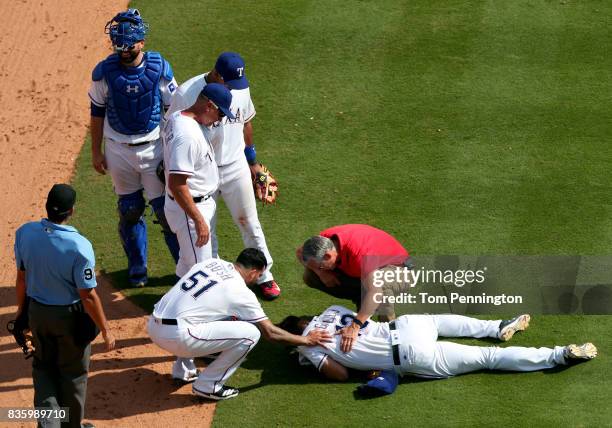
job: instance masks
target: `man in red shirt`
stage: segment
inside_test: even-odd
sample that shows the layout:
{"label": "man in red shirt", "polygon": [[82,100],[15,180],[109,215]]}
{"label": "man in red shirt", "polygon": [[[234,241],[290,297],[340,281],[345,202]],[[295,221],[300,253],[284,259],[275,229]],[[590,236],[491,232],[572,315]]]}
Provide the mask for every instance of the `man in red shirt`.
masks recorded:
{"label": "man in red shirt", "polygon": [[[358,333],[360,325],[375,313],[380,304],[380,300],[373,297],[382,292],[381,288],[374,285],[374,278],[382,274],[381,270],[401,266],[410,268],[410,257],[404,247],[393,237],[384,231],[368,225],[358,224],[346,224],[332,227],[323,231],[317,236],[309,238],[296,252],[298,260],[305,266],[304,281],[309,286],[326,292],[336,297],[349,298],[357,302],[359,310],[355,321],[343,330],[342,351],[349,352]],[[385,315],[386,321],[394,318],[391,307]]]}

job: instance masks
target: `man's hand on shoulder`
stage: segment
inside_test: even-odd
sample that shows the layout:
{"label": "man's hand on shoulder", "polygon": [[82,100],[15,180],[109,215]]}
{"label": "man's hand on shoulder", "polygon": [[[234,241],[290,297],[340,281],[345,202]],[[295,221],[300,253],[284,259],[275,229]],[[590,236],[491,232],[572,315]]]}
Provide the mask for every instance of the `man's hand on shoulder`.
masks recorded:
{"label": "man's hand on shoulder", "polygon": [[324,330],[319,329],[311,330],[305,338],[307,340],[307,344],[304,346],[324,346],[328,343],[333,342],[333,336],[328,332]]}
{"label": "man's hand on shoulder", "polygon": [[342,336],[341,343],[341,352],[347,353],[351,351],[354,343],[357,340],[360,328],[357,324],[353,323],[339,330],[336,334]]}

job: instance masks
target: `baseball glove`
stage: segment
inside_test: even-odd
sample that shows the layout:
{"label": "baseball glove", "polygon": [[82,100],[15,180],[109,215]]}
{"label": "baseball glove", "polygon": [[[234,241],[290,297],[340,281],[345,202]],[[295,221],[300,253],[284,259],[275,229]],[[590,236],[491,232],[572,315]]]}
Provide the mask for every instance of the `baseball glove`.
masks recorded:
{"label": "baseball glove", "polygon": [[22,350],[26,359],[30,358],[33,354],[34,349],[32,345],[31,338],[26,334],[28,330],[30,330],[29,326],[28,315],[29,297],[27,297],[21,313],[17,319],[9,321],[7,324],[7,331],[13,335],[15,340]]}
{"label": "baseball glove", "polygon": [[260,164],[261,170],[254,175],[253,180],[254,189],[256,198],[266,204],[271,204],[275,203],[278,193],[278,182],[265,165]]}
{"label": "baseball glove", "polygon": [[166,184],[165,181],[165,171],[164,162],[162,159],[156,168],[156,174],[159,180],[164,184]]}

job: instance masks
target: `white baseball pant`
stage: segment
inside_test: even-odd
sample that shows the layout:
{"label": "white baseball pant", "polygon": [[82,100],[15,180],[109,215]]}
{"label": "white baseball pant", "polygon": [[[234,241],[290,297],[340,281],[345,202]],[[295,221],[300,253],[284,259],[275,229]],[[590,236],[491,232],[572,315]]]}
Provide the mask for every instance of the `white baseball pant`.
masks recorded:
{"label": "white baseball pant", "polygon": [[219,356],[201,372],[194,384],[194,388],[205,393],[213,393],[218,391],[232,375],[260,339],[260,331],[255,325],[242,321],[222,321],[194,324],[178,319],[178,325],[164,325],[154,317],[150,315],[147,328],[149,334],[153,342],[163,349],[179,357],[173,366],[173,378],[186,378],[188,373],[196,369],[192,358],[204,356],[220,352]]}
{"label": "white baseball pant", "polygon": [[144,188],[146,198],[150,201],[164,194],[164,185],[157,176],[156,169],[159,163],[163,158],[163,149],[160,139],[152,141],[148,144],[135,146],[115,141],[105,137],[105,157],[108,169],[112,179],[114,190],[117,195],[124,195],[133,193]]}
{"label": "white baseball pant", "polygon": [[[176,202],[166,195],[164,208],[167,221],[171,229],[176,235],[180,246],[179,259],[176,268],[176,276],[181,277],[187,273],[193,265],[197,263],[212,257],[211,244],[211,240],[201,247],[195,245],[197,238],[194,222],[183,210]],[[210,229],[210,222],[215,212],[216,204],[213,198],[211,197],[206,200],[196,204],[196,205]]]}
{"label": "white baseball pant", "polygon": [[[271,269],[273,263],[258,216],[250,170],[245,158],[241,155],[241,159],[230,164],[219,167],[219,186],[215,196],[215,201],[221,196],[230,212],[234,222],[240,231],[245,248],[256,248],[263,252],[267,261],[267,269],[257,281],[261,283],[273,280]],[[218,257],[218,242],[216,234],[216,212],[211,222],[212,257]]]}
{"label": "white baseball pant", "polygon": [[532,371],[552,368],[559,364],[565,364],[562,347],[558,346],[553,349],[547,348],[507,347],[503,348],[471,346],[448,342],[437,342],[438,336],[447,337],[472,337],[476,338],[489,337],[497,338],[500,321],[487,321],[456,315],[407,315],[399,317],[395,322],[400,336],[401,342],[399,346],[402,374],[428,378],[444,378],[475,371],[484,370]]}

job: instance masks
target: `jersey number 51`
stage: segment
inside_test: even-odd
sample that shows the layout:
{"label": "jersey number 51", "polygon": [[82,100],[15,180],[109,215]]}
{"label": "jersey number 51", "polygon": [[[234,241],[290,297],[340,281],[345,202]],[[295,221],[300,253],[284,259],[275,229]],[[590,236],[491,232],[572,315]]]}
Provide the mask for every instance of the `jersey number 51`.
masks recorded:
{"label": "jersey number 51", "polygon": [[202,271],[197,271],[190,276],[187,280],[181,284],[181,289],[186,292],[190,291],[200,284],[204,284],[202,287],[191,296],[196,299],[202,294],[209,289],[219,282],[212,280],[208,279],[209,275]]}

